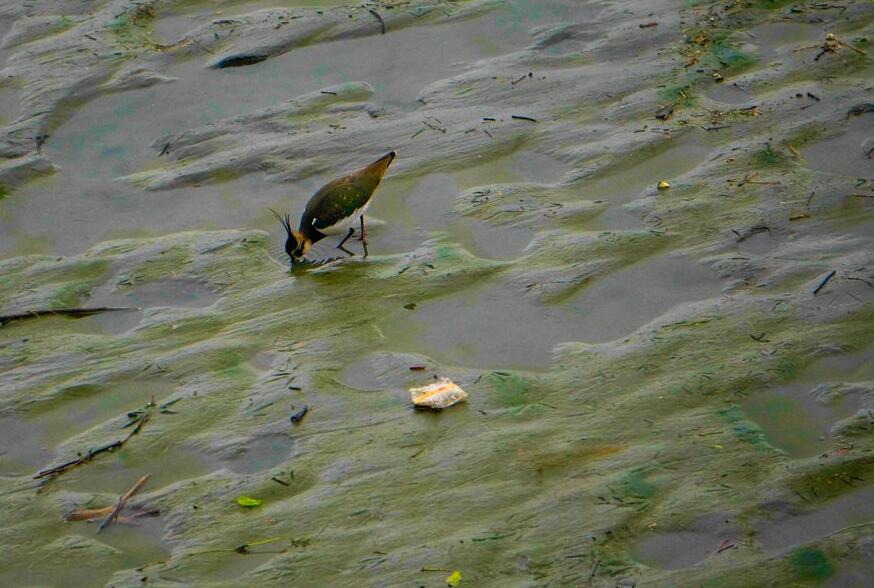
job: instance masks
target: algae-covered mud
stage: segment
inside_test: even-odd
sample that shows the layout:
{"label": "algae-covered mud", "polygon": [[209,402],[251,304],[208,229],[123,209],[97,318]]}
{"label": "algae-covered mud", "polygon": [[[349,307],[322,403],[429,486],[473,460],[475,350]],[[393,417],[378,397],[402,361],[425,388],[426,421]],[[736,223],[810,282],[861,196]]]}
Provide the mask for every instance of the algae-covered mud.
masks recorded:
{"label": "algae-covered mud", "polygon": [[[868,586],[874,569],[874,2],[515,0],[308,1],[0,0],[0,315],[70,309],[1,323],[0,335],[0,586],[546,586]],[[368,211],[369,257],[356,256],[289,270],[271,207],[298,218],[309,196],[326,181],[395,149],[399,153]],[[436,377],[449,377],[469,394],[467,401],[437,413],[413,411],[408,390]],[[150,475],[104,530],[97,529],[121,496]],[[313,247],[313,260],[337,257],[332,239]],[[81,317],[75,308],[115,308]],[[89,524],[81,509],[104,509]]]}

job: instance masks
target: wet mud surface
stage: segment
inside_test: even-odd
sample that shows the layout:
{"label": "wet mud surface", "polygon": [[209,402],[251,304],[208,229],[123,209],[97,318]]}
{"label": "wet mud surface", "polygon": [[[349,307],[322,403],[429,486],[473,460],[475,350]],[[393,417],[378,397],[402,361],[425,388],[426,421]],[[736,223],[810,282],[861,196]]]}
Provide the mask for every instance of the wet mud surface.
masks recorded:
{"label": "wet mud surface", "polygon": [[[868,2],[647,2],[489,0],[342,2],[68,0],[0,3],[0,314],[78,307],[124,307],[84,317],[45,315],[0,324],[0,585],[81,586],[440,586],[458,569],[464,586],[864,586],[871,573],[874,285],[874,6]],[[311,250],[312,265],[289,270],[271,207],[296,218],[321,184],[392,149],[400,151],[368,211],[369,257],[355,240],[348,258],[327,238]],[[435,414],[412,410],[408,388],[449,376],[470,394],[467,402]],[[155,515],[119,521],[98,535],[96,523],[64,520],[72,509],[110,506],[144,474],[151,476],[124,512]],[[124,443],[54,477],[36,474],[126,437],[144,410],[150,416]],[[258,498],[260,506],[240,507],[240,496]],[[841,42],[822,53],[829,31]]]}

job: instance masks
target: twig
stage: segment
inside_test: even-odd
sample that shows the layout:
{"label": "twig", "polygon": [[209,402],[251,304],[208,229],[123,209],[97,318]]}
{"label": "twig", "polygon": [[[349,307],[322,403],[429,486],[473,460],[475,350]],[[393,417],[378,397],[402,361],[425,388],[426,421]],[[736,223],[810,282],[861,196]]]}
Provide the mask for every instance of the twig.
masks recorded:
{"label": "twig", "polygon": [[62,473],[71,468],[91,461],[96,455],[119,448],[125,444],[131,437],[139,432],[144,424],[152,415],[150,410],[141,415],[136,422],[136,425],[124,438],[102,446],[95,449],[89,449],[85,455],[78,458],[50,468],[40,471],[32,477],[38,479],[45,477]]}
{"label": "twig", "polygon": [[103,312],[140,310],[138,308],[130,307],[94,307],[92,308],[70,308],[33,310],[29,311],[4,315],[0,315],[0,324],[13,321],[23,320],[51,315],[82,317]]}
{"label": "twig", "polygon": [[532,122],[538,122],[537,119],[531,117],[520,115],[511,115],[512,119],[529,121]]}
{"label": "twig", "polygon": [[371,14],[377,18],[380,23],[381,27],[381,34],[385,35],[386,31],[386,25],[383,19],[378,12],[373,9],[368,9],[368,10]]}
{"label": "twig", "polygon": [[145,474],[136,482],[134,486],[118,499],[114,509],[110,513],[103,521],[97,529],[97,533],[99,533],[115,519],[128,501],[145,483],[149,478],[151,474]]}
{"label": "twig", "polygon": [[832,277],[836,274],[836,270],[832,270],[819,284],[813,291],[813,295],[815,295],[821,290],[822,290]]}
{"label": "twig", "polygon": [[32,478],[37,479],[48,476],[61,473],[67,469],[90,461],[94,456],[107,451],[111,451],[119,447],[123,444],[124,440],[119,440],[112,443],[105,445],[93,450],[89,450],[85,455],[70,461],[39,472]]}
{"label": "twig", "polygon": [[594,578],[596,574],[601,561],[600,559],[596,559],[595,561],[589,577],[590,580]]}
{"label": "twig", "polygon": [[432,124],[428,122],[423,120],[422,123],[423,124],[432,129],[440,132],[444,134],[447,132],[446,129]]}
{"label": "twig", "polygon": [[755,177],[756,177],[757,173],[751,173],[753,174],[748,174],[741,182],[736,185],[740,187],[748,183]]}

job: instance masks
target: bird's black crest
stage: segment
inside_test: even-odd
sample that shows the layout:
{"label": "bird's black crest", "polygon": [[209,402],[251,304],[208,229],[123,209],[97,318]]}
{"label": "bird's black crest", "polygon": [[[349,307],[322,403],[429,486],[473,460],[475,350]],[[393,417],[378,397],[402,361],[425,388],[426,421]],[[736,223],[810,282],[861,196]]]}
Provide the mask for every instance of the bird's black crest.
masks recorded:
{"label": "bird's black crest", "polygon": [[290,223],[290,217],[287,213],[283,216],[271,208],[269,208],[270,212],[277,218],[284,228],[288,236],[292,236],[292,231]]}

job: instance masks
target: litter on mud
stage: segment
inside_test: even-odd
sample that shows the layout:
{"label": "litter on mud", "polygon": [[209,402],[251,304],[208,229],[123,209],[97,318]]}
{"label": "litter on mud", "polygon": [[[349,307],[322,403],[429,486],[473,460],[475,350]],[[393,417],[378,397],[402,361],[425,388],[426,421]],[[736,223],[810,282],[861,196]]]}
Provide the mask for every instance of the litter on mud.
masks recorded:
{"label": "litter on mud", "polygon": [[468,394],[463,390],[449,378],[441,378],[435,382],[426,386],[414,388],[410,388],[411,398],[413,403],[416,408],[431,410],[441,410],[462,402],[467,400]]}

